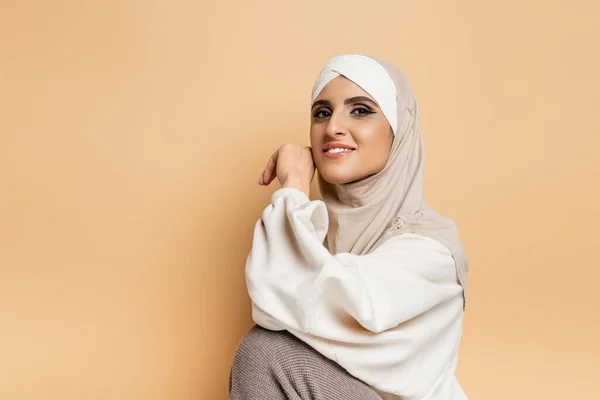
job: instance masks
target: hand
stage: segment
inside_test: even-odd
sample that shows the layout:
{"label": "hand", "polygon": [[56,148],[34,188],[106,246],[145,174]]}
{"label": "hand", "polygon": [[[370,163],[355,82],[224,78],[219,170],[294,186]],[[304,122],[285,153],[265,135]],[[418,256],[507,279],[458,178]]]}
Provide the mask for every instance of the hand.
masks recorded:
{"label": "hand", "polygon": [[270,158],[265,169],[261,175],[258,182],[261,185],[267,186],[277,177],[282,187],[294,187],[303,191],[308,197],[310,193],[310,185],[314,176],[315,168],[311,147],[303,147],[288,143],[280,147]]}

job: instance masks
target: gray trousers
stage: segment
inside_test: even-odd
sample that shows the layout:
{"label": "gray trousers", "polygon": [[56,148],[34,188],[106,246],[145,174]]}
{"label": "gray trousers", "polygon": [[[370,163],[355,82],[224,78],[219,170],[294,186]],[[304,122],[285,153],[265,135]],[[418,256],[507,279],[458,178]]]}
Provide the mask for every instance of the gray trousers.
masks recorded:
{"label": "gray trousers", "polygon": [[381,400],[380,396],[367,385],[351,375],[336,363],[319,353],[311,347],[286,331],[270,331],[256,325],[245,334],[236,351],[230,372],[229,383],[229,400]]}

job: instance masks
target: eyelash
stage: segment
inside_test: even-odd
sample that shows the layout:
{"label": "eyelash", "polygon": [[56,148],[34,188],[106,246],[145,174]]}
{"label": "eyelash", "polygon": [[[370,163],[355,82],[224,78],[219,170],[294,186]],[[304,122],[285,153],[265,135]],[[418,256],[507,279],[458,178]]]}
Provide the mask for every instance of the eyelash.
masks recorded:
{"label": "eyelash", "polygon": [[[362,107],[358,107],[351,111],[353,112],[350,113],[354,113],[354,111],[359,110],[363,110],[366,112],[362,113],[356,115],[363,116],[364,116],[376,113],[372,111],[367,107],[363,106]],[[328,112],[328,111],[321,109],[322,110],[317,110],[314,115],[315,118],[325,118],[319,116],[320,113],[326,111],[324,112]]]}

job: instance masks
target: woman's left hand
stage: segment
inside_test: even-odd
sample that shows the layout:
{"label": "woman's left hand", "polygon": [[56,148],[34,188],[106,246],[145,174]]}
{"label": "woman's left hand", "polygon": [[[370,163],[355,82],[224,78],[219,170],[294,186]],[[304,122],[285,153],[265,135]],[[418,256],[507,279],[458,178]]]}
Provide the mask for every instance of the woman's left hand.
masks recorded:
{"label": "woman's left hand", "polygon": [[310,185],[314,176],[315,168],[311,147],[302,147],[289,143],[280,147],[270,158],[265,169],[261,175],[258,182],[261,185],[267,186],[277,177],[282,187],[293,187],[303,191],[308,197],[310,193]]}

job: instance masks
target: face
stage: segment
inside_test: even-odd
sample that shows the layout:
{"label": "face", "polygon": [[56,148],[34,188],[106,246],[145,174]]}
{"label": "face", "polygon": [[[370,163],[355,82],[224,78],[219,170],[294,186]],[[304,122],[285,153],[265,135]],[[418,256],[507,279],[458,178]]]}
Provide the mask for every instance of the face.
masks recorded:
{"label": "face", "polygon": [[386,164],[391,149],[393,138],[393,132],[387,120],[375,100],[366,92],[352,81],[342,76],[338,76],[329,82],[323,89],[313,103],[311,111],[311,120],[310,137],[313,156],[317,169],[325,181],[334,184],[342,184],[357,181],[377,173],[383,169]]}

